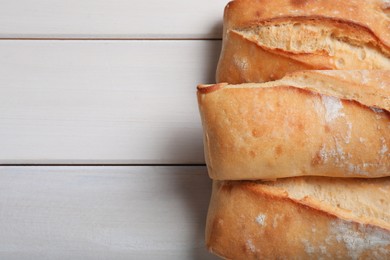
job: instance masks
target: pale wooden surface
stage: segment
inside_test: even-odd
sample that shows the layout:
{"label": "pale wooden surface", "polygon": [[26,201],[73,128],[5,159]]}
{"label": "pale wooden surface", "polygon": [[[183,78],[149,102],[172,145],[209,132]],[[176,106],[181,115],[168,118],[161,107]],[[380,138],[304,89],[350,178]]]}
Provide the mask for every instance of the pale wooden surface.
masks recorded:
{"label": "pale wooden surface", "polygon": [[169,163],[185,164],[204,163],[201,127],[196,98],[196,85],[201,82],[214,82],[214,73],[220,49],[221,41],[169,41],[0,41],[0,163]]}
{"label": "pale wooden surface", "polygon": [[177,0],[145,0],[141,1],[121,0],[13,0],[0,0],[0,37],[17,38],[220,38],[222,34],[221,19],[227,0],[216,0],[212,1],[206,0],[189,1]]}
{"label": "pale wooden surface", "polygon": [[[204,248],[204,228],[211,187],[205,166],[187,166],[204,163],[201,126],[196,101],[195,88],[198,83],[212,83],[221,45],[223,7],[228,1],[223,0],[209,1],[156,0],[142,1],[120,0],[0,0],[0,164],[9,166],[0,166],[0,259],[217,259]],[[23,164],[49,164],[52,166],[19,166]],[[182,166],[150,166],[150,164],[173,164]],[[132,164],[128,166],[114,166],[117,164]]]}
{"label": "pale wooden surface", "polygon": [[41,167],[0,167],[0,259],[215,259],[204,249],[204,226],[210,193],[211,182],[208,178],[205,167],[191,167],[187,166],[177,167],[117,167]]}

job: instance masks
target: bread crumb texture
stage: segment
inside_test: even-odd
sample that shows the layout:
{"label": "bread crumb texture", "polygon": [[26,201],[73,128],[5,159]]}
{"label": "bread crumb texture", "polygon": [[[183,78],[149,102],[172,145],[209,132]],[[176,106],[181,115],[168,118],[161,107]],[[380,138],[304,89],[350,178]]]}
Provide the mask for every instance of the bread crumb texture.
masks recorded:
{"label": "bread crumb texture", "polygon": [[[360,64],[367,69],[381,69],[390,68],[390,57],[388,51],[385,47],[381,47],[373,43],[373,40],[363,40],[352,33],[348,33],[338,27],[326,22],[321,23],[309,20],[304,21],[292,21],[267,24],[267,23],[245,28],[237,28],[232,30],[232,32],[240,35],[244,38],[268,50],[279,50],[288,53],[297,55],[302,54],[311,54],[329,57],[328,64],[329,68],[343,69],[354,68]],[[348,30],[356,30],[354,27]]]}

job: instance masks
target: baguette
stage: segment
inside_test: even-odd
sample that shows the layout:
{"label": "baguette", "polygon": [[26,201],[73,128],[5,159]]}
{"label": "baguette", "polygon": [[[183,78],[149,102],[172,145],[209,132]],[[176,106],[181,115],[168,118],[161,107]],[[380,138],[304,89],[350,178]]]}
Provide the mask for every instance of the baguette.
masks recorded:
{"label": "baguette", "polygon": [[275,182],[227,181],[214,181],[211,201],[207,218],[206,233],[206,245],[210,251],[226,259],[382,259],[390,259],[390,178],[376,179],[338,179],[322,177],[297,177],[295,178],[281,179]]}
{"label": "baguette", "polygon": [[233,84],[248,82],[264,82],[281,78],[289,72],[302,70],[365,69],[390,69],[390,6],[389,1],[381,0],[356,0],[350,1],[328,0],[237,0],[231,2],[226,6],[224,16],[223,45],[216,75],[217,82],[227,82]]}
{"label": "baguette", "polygon": [[235,180],[270,179],[299,176],[360,177],[369,178],[390,176],[390,71],[302,71],[293,73],[280,80],[266,83],[233,85],[222,84],[198,86],[198,101],[204,132],[204,145],[206,161],[210,178],[217,180]]}

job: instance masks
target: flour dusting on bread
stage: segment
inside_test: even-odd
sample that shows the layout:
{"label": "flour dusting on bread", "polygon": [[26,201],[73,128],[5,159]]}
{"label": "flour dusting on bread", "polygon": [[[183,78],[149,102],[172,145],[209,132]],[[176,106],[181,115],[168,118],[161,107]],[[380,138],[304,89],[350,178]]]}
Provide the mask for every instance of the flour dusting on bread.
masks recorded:
{"label": "flour dusting on bread", "polygon": [[352,124],[351,122],[347,122],[347,131],[345,140],[346,144],[349,144],[351,140],[352,136]]}
{"label": "flour dusting on bread", "polygon": [[266,223],[265,224],[266,216],[265,214],[261,214],[256,217],[256,221],[259,225],[264,226]]}
{"label": "flour dusting on bread", "polygon": [[387,146],[385,138],[381,137],[381,142],[382,146],[380,151],[379,152],[380,156],[384,157],[385,156],[389,156],[390,154],[388,152],[389,150]]}
{"label": "flour dusting on bread", "polygon": [[246,245],[249,250],[253,253],[257,252],[256,251],[256,248],[251,239],[249,239],[246,241]]}
{"label": "flour dusting on bread", "polygon": [[348,252],[349,257],[353,259],[359,259],[366,250],[370,249],[381,248],[382,252],[377,250],[381,257],[386,257],[390,252],[387,248],[390,246],[390,234],[379,231],[378,228],[372,227],[365,225],[357,224],[357,226],[350,222],[338,220],[330,222],[330,237],[335,238],[337,242],[345,244]]}
{"label": "flour dusting on bread", "polygon": [[325,107],[325,119],[327,123],[329,123],[339,117],[345,116],[346,115],[342,112],[343,106],[343,105],[340,99],[334,97],[323,95],[321,95],[321,97],[323,104]]}

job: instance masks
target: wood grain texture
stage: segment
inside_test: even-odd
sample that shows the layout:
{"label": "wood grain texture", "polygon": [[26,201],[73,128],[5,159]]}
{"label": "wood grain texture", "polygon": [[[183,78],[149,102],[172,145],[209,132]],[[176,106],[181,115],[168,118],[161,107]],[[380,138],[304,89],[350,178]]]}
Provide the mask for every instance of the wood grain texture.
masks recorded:
{"label": "wood grain texture", "polygon": [[208,178],[205,167],[0,167],[0,259],[216,259],[207,252],[204,246],[204,227],[211,189],[211,182]]}
{"label": "wood grain texture", "polygon": [[221,38],[223,10],[228,0],[209,1],[205,0],[193,1],[171,0],[162,1],[156,0],[137,1],[119,0],[112,1],[108,0],[33,0],[0,0],[0,38]]}
{"label": "wood grain texture", "polygon": [[220,41],[17,41],[0,41],[0,164],[17,163],[82,163],[191,164],[204,163],[201,125],[196,100],[196,84],[214,82],[214,73],[220,49]]}

